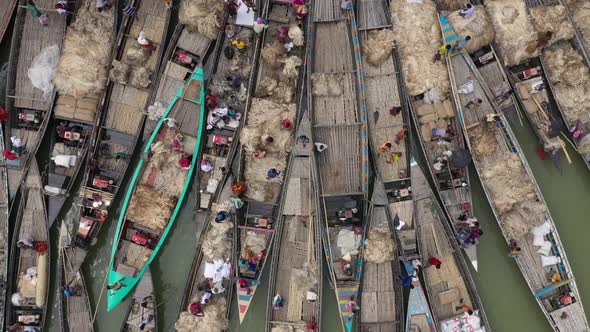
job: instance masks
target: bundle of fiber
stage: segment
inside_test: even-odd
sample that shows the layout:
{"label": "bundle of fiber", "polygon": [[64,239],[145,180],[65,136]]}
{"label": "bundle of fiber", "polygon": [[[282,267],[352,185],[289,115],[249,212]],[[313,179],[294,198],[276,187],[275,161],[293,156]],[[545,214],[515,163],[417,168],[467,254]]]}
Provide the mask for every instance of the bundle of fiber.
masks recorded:
{"label": "bundle of fiber", "polygon": [[93,0],[86,0],[77,13],[75,22],[69,27],[65,37],[62,52],[56,72],[54,83],[59,93],[79,98],[94,94],[99,94],[103,91],[107,79],[109,62],[113,45],[114,33],[113,29],[115,10],[97,12]]}
{"label": "bundle of fiber", "polygon": [[485,2],[485,7],[489,14],[496,33],[495,40],[500,52],[503,57],[504,65],[509,66],[516,65],[527,59],[538,56],[537,45],[537,32],[527,12],[526,4],[524,0],[495,0]]}
{"label": "bundle of fiber", "polygon": [[437,87],[447,96],[451,90],[446,65],[444,61],[433,62],[433,57],[442,43],[442,35],[440,29],[438,14],[434,3],[430,1],[419,3],[409,2],[405,0],[391,0],[391,12],[396,42],[399,48],[408,92],[411,96],[416,96],[424,93],[429,90]]}
{"label": "bundle of fiber", "polygon": [[295,46],[303,46],[304,44],[304,33],[297,23],[298,22],[292,22],[289,27],[288,36],[292,41],[294,45]]}
{"label": "bundle of fiber", "polygon": [[586,0],[570,0],[570,8],[573,14],[573,19],[577,29],[579,30],[586,44],[586,45],[590,45],[590,2]]}
{"label": "bundle of fiber", "polygon": [[473,53],[494,41],[495,33],[490,18],[482,5],[476,5],[472,16],[468,18],[464,18],[459,15],[460,11],[456,11],[447,16],[449,22],[459,37],[471,36],[471,40],[467,42],[464,48],[468,53]]}
{"label": "bundle of fiber", "polygon": [[552,6],[540,6],[530,9],[529,12],[532,18],[532,21],[536,29],[540,33],[552,32],[552,36],[547,45],[548,46],[563,40],[569,40],[574,38],[574,29],[567,16],[566,9],[563,5],[554,5]]}
{"label": "bundle of fiber", "polygon": [[[252,98],[251,108],[250,108],[246,126],[244,127],[240,136],[240,140],[248,152],[252,153],[261,147],[268,153],[276,154],[281,157],[285,157],[291,151],[293,140],[293,131],[282,128],[282,123],[283,119],[287,119],[294,120],[296,110],[295,104],[279,104],[271,100],[258,98]],[[266,137],[272,137],[272,142],[268,142],[263,139]]]}
{"label": "bundle of fiber", "polygon": [[370,229],[366,242],[365,257],[367,262],[378,264],[391,261],[395,258],[395,242],[391,236],[388,228],[380,228],[374,227]]}
{"label": "bundle of fiber", "polygon": [[112,67],[112,68],[109,73],[109,78],[110,80],[124,85],[128,84],[129,76],[129,70],[130,68],[128,64],[121,62],[117,60],[113,60]]}
{"label": "bundle of fiber", "polygon": [[[304,263],[303,267],[291,268],[291,288],[295,288],[297,293],[302,300],[306,298],[307,291],[314,288],[318,283],[318,276],[314,268],[309,263]],[[294,301],[295,299],[291,299]]]}
{"label": "bundle of fiber", "polygon": [[149,60],[153,50],[139,47],[139,43],[135,43],[129,47],[125,55],[127,62],[134,66],[142,66]]}
{"label": "bundle of fiber", "polygon": [[395,42],[395,35],[391,29],[382,29],[380,30],[373,30],[368,33],[368,37],[363,44],[363,52],[369,64],[374,66],[378,66],[390,58]]}
{"label": "bundle of fiber", "polygon": [[493,164],[486,168],[482,173],[482,177],[491,196],[494,206],[500,214],[508,213],[516,204],[529,200],[533,200],[537,199],[534,185],[526,173],[519,158],[516,154],[509,153],[501,156],[495,160]]}
{"label": "bundle of fiber", "polygon": [[437,9],[441,11],[457,11],[466,7],[466,5],[471,2],[468,0],[433,0],[436,4]]}
{"label": "bundle of fiber", "polygon": [[250,59],[247,55],[243,54],[236,54],[229,64],[228,69],[228,73],[234,74],[239,76],[243,79],[250,77],[251,67],[251,63]]}
{"label": "bundle of fiber", "polygon": [[545,221],[546,217],[546,208],[544,204],[531,199],[525,201],[516,203],[512,208],[512,209],[500,216],[501,222],[503,225],[504,231],[510,238],[517,239],[521,238],[531,231],[534,227],[542,225]]}
{"label": "bundle of fiber", "polygon": [[261,56],[264,62],[272,68],[280,68],[281,64],[281,60],[283,59],[287,52],[284,46],[277,40],[269,45],[264,46],[261,51]]}
{"label": "bundle of fiber", "polygon": [[[264,158],[258,158],[253,155],[247,155],[245,159],[247,165],[244,171],[244,178],[247,179],[247,190],[245,194],[247,198],[263,202],[273,202],[280,190],[284,177],[284,172],[286,168],[286,161],[285,157],[278,158],[278,157],[272,155],[268,155]],[[273,178],[268,178],[268,170],[273,168],[280,172],[280,175]]]}
{"label": "bundle of fiber", "polygon": [[553,84],[553,90],[555,98],[565,116],[566,123],[571,127],[579,120],[590,114],[590,71],[577,51],[568,45],[567,47],[551,47],[546,49],[543,53],[543,57],[548,77]]}
{"label": "bundle of fiber", "polygon": [[302,63],[302,59],[296,56],[289,56],[288,58],[281,60],[282,65],[283,63],[283,67],[282,74],[289,80],[291,80],[297,78],[299,74],[299,67]]}
{"label": "bundle of fiber", "polygon": [[167,224],[176,202],[176,198],[159,193],[147,185],[139,184],[137,187],[131,200],[127,212],[127,218],[134,222],[158,231],[163,231]]}
{"label": "bundle of fiber", "polygon": [[179,22],[186,25],[191,32],[197,32],[202,34],[212,40],[216,39],[221,27],[218,18],[222,16],[224,7],[224,0],[186,0],[181,2],[179,13]]}
{"label": "bundle of fiber", "polygon": [[135,87],[146,89],[150,86],[151,82],[150,78],[151,74],[151,70],[147,68],[142,66],[143,67],[133,67],[129,74],[129,84]]}
{"label": "bundle of fiber", "polygon": [[[181,332],[208,331],[206,332],[221,332],[225,330],[229,327],[229,322],[226,317],[227,303],[225,297],[221,296],[213,296],[208,304],[203,306],[202,307],[204,315],[200,317],[195,316],[187,311],[183,311],[180,315],[174,326],[176,331]],[[193,302],[200,301],[200,295],[199,295],[192,299],[191,303]]]}
{"label": "bundle of fiber", "polygon": [[340,80],[338,75],[318,73],[313,73],[311,77],[312,83],[312,92],[314,96],[338,96],[342,94],[342,88]]}
{"label": "bundle of fiber", "polygon": [[261,98],[266,97],[270,97],[274,102],[285,104],[289,104],[294,102],[295,89],[291,85],[286,83],[282,81],[277,81],[277,80],[266,75],[259,83],[256,89],[255,97]]}
{"label": "bundle of fiber", "polygon": [[[230,258],[232,251],[232,239],[228,235],[229,231],[233,229],[233,223],[228,221],[224,221],[220,223],[210,220],[210,226],[203,241],[202,248],[203,255],[207,260],[226,259]],[[213,220],[216,217],[212,217]]]}

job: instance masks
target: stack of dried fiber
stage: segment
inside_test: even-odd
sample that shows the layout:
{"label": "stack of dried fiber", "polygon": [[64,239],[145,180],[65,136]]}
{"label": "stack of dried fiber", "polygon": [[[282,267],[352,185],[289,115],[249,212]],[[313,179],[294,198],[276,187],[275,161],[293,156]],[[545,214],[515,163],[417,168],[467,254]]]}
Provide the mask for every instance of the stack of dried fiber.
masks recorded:
{"label": "stack of dried fiber", "polygon": [[186,25],[191,32],[198,32],[212,40],[216,40],[222,26],[217,18],[222,17],[224,8],[224,0],[183,0],[181,3],[179,13],[179,22]]}
{"label": "stack of dried fiber", "polygon": [[371,65],[378,66],[385,62],[391,56],[395,40],[395,35],[390,29],[382,29],[380,30],[373,30],[368,33],[368,38],[363,43],[363,55],[367,58],[367,62]]}
{"label": "stack of dried fiber", "polygon": [[433,57],[442,43],[442,38],[436,6],[430,0],[422,3],[411,3],[404,0],[391,0],[391,9],[394,31],[399,48],[408,91],[411,96],[417,96],[437,87],[444,95],[448,95],[450,91],[450,85],[446,65],[444,61],[433,62]]}
{"label": "stack of dried fiber", "polygon": [[484,7],[480,5],[477,5],[472,16],[468,18],[464,18],[459,15],[460,11],[456,11],[448,15],[447,19],[459,37],[471,36],[471,40],[466,45],[464,49],[469,53],[473,53],[479,50],[485,46],[493,42],[495,35],[494,28],[490,19]]}
{"label": "stack of dried fiber", "polygon": [[59,93],[81,98],[92,94],[97,95],[103,91],[107,78],[107,70],[112,51],[114,36],[114,18],[116,14],[114,9],[107,11],[97,12],[93,0],[86,0],[79,10],[74,23],[69,27],[64,40],[63,49],[56,72],[54,83]]}
{"label": "stack of dried fiber", "polygon": [[541,6],[533,8],[529,10],[534,26],[539,33],[543,33],[552,32],[552,37],[548,43],[547,46],[551,45],[559,41],[574,39],[574,28],[567,17],[566,8],[561,5],[556,5],[554,6]]}
{"label": "stack of dried fiber", "polygon": [[[176,331],[181,332],[208,331],[206,332],[221,332],[225,330],[229,327],[229,322],[226,317],[227,303],[226,299],[221,296],[213,296],[207,305],[202,306],[204,315],[200,317],[195,316],[187,311],[182,311],[174,326]],[[199,294],[191,301],[193,302],[200,301],[200,295]]]}
{"label": "stack of dried fiber", "polygon": [[537,56],[537,32],[527,11],[527,8],[524,0],[495,0],[485,2],[485,6],[491,19],[496,34],[495,40],[503,59],[505,66],[511,66],[516,65],[527,59]]}
{"label": "stack of dried fiber", "polygon": [[577,28],[580,32],[586,44],[586,48],[590,48],[590,2],[586,0],[569,0],[570,4],[569,7],[572,12],[574,22]]}

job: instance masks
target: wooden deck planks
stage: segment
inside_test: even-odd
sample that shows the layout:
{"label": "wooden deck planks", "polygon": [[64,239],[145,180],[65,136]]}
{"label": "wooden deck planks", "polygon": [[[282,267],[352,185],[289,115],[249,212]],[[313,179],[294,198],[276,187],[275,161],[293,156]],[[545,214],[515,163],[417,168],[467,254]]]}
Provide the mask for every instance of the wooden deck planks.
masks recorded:
{"label": "wooden deck planks", "polygon": [[359,0],[357,3],[357,14],[358,30],[365,30],[378,28],[385,27],[390,25],[390,20],[389,9],[384,0]]}
{"label": "wooden deck planks", "polygon": [[[348,28],[347,20],[329,24],[317,24],[316,27],[313,57],[313,73],[353,73],[355,69],[353,61],[351,37]],[[324,1],[320,1],[322,4]]]}
{"label": "wooden deck planks", "polygon": [[[34,88],[28,76],[28,71],[35,57],[39,55],[42,50],[49,46],[56,45],[61,49],[65,30],[66,19],[55,11],[50,11],[45,11],[49,18],[49,22],[47,26],[41,25],[37,18],[32,17],[28,10],[25,14],[25,21],[20,43],[18,58],[18,65],[16,70],[15,89],[14,95],[16,96],[14,106],[18,108],[34,109],[48,112],[51,107],[51,98],[44,98],[41,90]],[[55,0],[38,0],[34,2],[38,8],[53,8]]]}
{"label": "wooden deck planks", "polygon": [[312,18],[314,22],[328,22],[342,19],[340,12],[339,5],[339,0],[327,0],[325,1],[318,1],[314,3],[312,10]]}

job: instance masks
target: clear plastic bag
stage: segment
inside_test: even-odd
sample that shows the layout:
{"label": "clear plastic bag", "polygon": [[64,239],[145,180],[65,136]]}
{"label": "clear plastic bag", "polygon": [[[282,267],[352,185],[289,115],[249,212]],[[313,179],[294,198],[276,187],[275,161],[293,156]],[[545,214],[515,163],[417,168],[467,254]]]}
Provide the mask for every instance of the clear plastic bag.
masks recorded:
{"label": "clear plastic bag", "polygon": [[56,45],[52,45],[42,50],[34,59],[28,71],[28,76],[33,86],[44,92],[44,98],[48,98],[53,91],[54,87],[53,82],[54,73],[57,66],[60,54],[60,48]]}

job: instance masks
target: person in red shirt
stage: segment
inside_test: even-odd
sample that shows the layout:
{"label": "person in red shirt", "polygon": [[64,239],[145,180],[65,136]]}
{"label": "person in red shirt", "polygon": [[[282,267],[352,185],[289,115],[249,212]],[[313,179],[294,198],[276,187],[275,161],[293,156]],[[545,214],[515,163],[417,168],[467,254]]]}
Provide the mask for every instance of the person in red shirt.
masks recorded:
{"label": "person in red shirt", "polygon": [[7,122],[9,119],[9,115],[7,111],[1,106],[0,107],[0,122]]}
{"label": "person in red shirt", "polygon": [[315,315],[310,322],[306,324],[308,330],[312,330],[313,331],[318,329],[319,327],[318,323],[316,321]]}
{"label": "person in red shirt", "polygon": [[204,314],[200,303],[198,302],[192,302],[189,307],[189,310],[192,315],[197,316],[204,316]]}
{"label": "person in red shirt", "polygon": [[191,156],[186,153],[184,153],[182,157],[179,159],[178,164],[181,168],[187,170],[190,168],[191,164],[191,160],[192,156]]}
{"label": "person in red shirt", "polygon": [[4,149],[3,152],[3,156],[4,154],[5,159],[10,160],[14,160],[18,159],[18,155],[12,152],[8,149]]}
{"label": "person in red shirt", "polygon": [[427,259],[429,264],[434,266],[438,269],[440,269],[442,262],[438,259],[435,257],[431,257]]}

